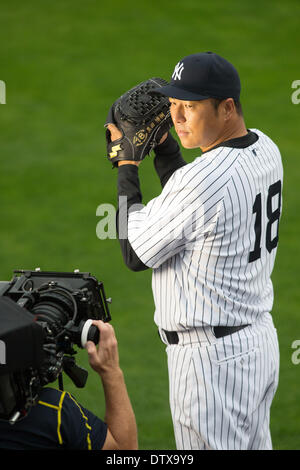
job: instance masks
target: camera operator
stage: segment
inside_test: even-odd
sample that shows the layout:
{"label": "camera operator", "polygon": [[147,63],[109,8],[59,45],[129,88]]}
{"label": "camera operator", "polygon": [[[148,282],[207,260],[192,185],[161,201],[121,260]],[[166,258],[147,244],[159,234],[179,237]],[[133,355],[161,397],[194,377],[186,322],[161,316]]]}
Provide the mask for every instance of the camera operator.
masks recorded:
{"label": "camera operator", "polygon": [[36,449],[79,449],[102,450],[137,449],[137,431],[135,418],[128,394],[122,371],[119,365],[118,345],[113,327],[109,324],[96,319],[92,323],[97,326],[100,332],[100,341],[97,348],[93,342],[88,341],[86,345],[90,365],[99,375],[103,384],[106,407],[104,422],[87,409],[83,407],[67,392],[48,387],[43,388],[37,405],[32,407],[27,415],[12,425],[6,421],[0,421],[0,448],[9,449]]}

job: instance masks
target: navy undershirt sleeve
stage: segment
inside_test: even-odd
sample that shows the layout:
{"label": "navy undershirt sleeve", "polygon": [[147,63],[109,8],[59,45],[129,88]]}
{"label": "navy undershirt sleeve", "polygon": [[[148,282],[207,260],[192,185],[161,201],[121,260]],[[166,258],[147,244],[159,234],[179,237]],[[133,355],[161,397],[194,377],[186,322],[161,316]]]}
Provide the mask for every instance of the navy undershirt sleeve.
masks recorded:
{"label": "navy undershirt sleeve", "polygon": [[[142,204],[142,197],[138,173],[138,166],[129,164],[118,167],[118,206],[116,222],[118,236],[123,257],[125,264],[133,271],[140,271],[149,269],[138,257],[132,248],[127,238],[128,215],[130,210],[134,210],[134,204],[137,209],[137,205]],[[155,154],[154,165],[162,186],[163,187],[174,172],[179,168],[186,164],[182,157],[177,141],[169,134],[165,142],[155,149]]]}

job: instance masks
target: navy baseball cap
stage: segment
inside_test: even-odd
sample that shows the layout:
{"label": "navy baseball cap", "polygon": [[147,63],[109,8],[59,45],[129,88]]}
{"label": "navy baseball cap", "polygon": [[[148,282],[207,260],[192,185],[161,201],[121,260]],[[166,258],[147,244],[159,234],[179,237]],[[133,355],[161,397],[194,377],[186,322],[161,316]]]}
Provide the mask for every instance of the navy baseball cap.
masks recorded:
{"label": "navy baseball cap", "polygon": [[238,101],[240,96],[241,87],[239,75],[234,66],[224,58],[213,52],[203,52],[187,56],[180,60],[175,67],[170,83],[163,87],[155,90],[164,95],[178,99],[188,101],[204,100],[210,98],[215,98],[224,99],[230,97]]}

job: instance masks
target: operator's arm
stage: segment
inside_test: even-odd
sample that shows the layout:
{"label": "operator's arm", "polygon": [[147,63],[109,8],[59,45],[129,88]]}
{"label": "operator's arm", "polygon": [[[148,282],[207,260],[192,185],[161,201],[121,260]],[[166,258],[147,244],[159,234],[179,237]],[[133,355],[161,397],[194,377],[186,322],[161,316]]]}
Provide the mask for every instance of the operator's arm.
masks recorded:
{"label": "operator's arm", "polygon": [[110,324],[99,321],[93,321],[100,331],[100,342],[97,349],[94,343],[88,341],[86,346],[91,367],[98,373],[102,381],[105,396],[106,408],[105,418],[108,428],[107,436],[102,450],[134,450],[138,448],[137,431],[135,416],[129,398],[122,370],[119,365],[119,360],[117,340],[113,328]]}

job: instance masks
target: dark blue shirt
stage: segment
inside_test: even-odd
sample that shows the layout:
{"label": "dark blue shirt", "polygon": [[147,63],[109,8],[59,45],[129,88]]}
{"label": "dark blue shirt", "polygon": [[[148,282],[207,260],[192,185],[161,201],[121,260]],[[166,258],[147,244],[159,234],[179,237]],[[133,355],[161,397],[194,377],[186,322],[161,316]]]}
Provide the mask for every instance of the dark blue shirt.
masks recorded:
{"label": "dark blue shirt", "polygon": [[44,449],[54,450],[63,449],[99,450],[103,448],[107,433],[107,425],[100,419],[88,410],[80,405],[70,393],[47,387],[45,387],[41,393],[38,404],[31,408],[27,416],[12,425],[8,422],[0,420],[0,448],[5,449],[35,450]]}

